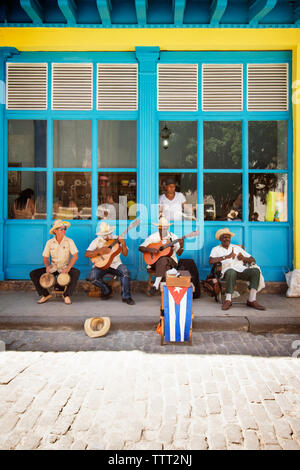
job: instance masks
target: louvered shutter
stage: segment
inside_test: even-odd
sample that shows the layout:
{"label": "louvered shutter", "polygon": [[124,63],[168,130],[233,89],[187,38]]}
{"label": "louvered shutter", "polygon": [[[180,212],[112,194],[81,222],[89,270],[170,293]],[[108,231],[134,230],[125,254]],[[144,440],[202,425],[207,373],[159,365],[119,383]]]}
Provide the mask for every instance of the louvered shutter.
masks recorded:
{"label": "louvered shutter", "polygon": [[203,64],[202,69],[202,109],[205,111],[241,111],[243,108],[243,64]]}
{"label": "louvered shutter", "polygon": [[97,64],[97,110],[138,110],[138,64]]}
{"label": "louvered shutter", "polygon": [[47,109],[47,70],[48,72],[47,63],[7,63],[6,108],[10,110],[43,110]]}
{"label": "louvered shutter", "polygon": [[247,71],[247,109],[250,111],[288,111],[288,66],[287,62],[282,64],[248,64]]}
{"label": "louvered shutter", "polygon": [[157,75],[157,86],[158,90],[157,97],[158,102],[157,107],[159,111],[198,111],[198,64],[158,64]]}
{"label": "louvered shutter", "polygon": [[93,65],[90,63],[52,63],[52,110],[91,110],[93,106]]}

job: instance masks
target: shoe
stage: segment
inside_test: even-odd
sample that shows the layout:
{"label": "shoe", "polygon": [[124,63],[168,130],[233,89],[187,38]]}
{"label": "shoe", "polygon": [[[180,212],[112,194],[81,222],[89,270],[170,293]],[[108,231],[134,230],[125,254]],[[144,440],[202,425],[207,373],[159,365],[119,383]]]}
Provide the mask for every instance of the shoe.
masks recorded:
{"label": "shoe", "polygon": [[258,303],[256,300],[252,302],[251,302],[248,300],[246,304],[248,304],[246,305],[257,310],[266,310],[266,308]]}
{"label": "shoe", "polygon": [[149,295],[151,296],[155,296],[157,294],[158,290],[153,286],[152,285],[149,291]]}
{"label": "shoe", "polygon": [[64,296],[64,303],[68,305],[72,304],[72,302],[70,298],[71,297],[66,296],[65,298]]}
{"label": "shoe", "polygon": [[39,304],[42,304],[48,301],[48,300],[53,296],[49,294],[48,296],[44,296],[36,302]]}
{"label": "shoe", "polygon": [[122,302],[129,304],[127,305],[135,305],[135,301],[131,298],[125,299],[123,297]]}
{"label": "shoe", "polygon": [[229,310],[231,308],[232,304],[232,302],[228,300],[225,300],[222,306],[222,310]]}

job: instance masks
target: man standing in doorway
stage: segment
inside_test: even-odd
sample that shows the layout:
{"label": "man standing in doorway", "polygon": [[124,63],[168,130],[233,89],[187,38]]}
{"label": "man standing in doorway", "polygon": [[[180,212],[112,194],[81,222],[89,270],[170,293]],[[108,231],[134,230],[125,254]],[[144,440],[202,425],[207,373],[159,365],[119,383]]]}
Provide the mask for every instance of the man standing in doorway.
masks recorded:
{"label": "man standing in doorway", "polygon": [[166,189],[166,193],[161,195],[159,199],[159,206],[160,214],[168,220],[174,221],[178,221],[182,220],[182,216],[184,205],[186,203],[186,199],[184,195],[180,192],[176,192],[176,182],[174,178],[170,177],[165,180]]}

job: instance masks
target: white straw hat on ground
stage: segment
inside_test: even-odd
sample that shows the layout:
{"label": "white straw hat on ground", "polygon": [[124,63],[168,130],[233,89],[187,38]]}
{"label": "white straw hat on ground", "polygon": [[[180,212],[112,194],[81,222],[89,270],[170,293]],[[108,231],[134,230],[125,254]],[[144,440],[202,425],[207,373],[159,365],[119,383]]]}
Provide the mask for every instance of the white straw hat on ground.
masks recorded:
{"label": "white straw hat on ground", "polygon": [[94,318],[89,318],[85,320],[84,327],[85,333],[90,337],[100,337],[105,335],[109,332],[111,322],[109,317],[92,317]]}

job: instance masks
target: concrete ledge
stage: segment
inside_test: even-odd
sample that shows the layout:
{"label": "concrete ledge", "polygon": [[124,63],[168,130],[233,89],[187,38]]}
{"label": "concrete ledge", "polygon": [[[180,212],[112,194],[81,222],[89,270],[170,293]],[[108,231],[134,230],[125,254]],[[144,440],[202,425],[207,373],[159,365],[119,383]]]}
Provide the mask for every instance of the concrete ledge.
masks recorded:
{"label": "concrete ledge", "polygon": [[254,317],[248,318],[249,322],[249,332],[254,334],[267,333],[273,333],[296,334],[300,333],[300,317],[284,317],[280,318],[263,316],[264,317]]}
{"label": "concrete ledge", "polygon": [[[29,280],[6,280],[4,281],[0,281],[0,291],[34,291],[35,289],[33,283]],[[266,287],[259,294],[278,294],[285,295],[287,288],[287,284],[284,282],[266,282]],[[131,286],[132,292],[145,292],[147,287],[147,281],[141,281],[131,280]],[[77,284],[75,292],[78,293],[89,292],[91,284],[90,282],[84,280],[80,280]],[[236,286],[237,291],[242,295],[248,293],[247,283],[243,281],[238,280]],[[120,291],[120,286],[118,285],[113,289],[119,293]]]}
{"label": "concrete ledge", "polygon": [[247,333],[249,327],[249,323],[246,317],[237,316],[227,317],[220,317],[216,316],[204,317],[195,317],[193,323],[193,330],[201,332],[202,331],[215,331],[219,330],[224,331],[246,331]]}

